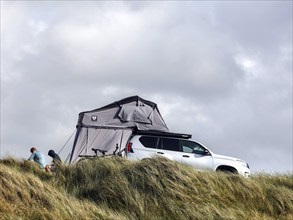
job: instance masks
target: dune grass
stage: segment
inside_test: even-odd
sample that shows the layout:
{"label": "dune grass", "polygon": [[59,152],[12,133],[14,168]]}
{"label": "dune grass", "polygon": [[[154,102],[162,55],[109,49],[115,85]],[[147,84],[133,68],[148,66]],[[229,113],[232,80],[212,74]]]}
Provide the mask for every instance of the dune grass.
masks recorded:
{"label": "dune grass", "polygon": [[259,174],[247,179],[241,176],[210,172],[201,172],[187,166],[162,158],[147,159],[136,162],[120,158],[87,159],[72,166],[63,165],[58,168],[58,172],[51,174],[46,173],[33,163],[7,158],[0,161],[0,219],[175,219],[286,219],[293,219],[293,174],[270,175],[266,174]]}

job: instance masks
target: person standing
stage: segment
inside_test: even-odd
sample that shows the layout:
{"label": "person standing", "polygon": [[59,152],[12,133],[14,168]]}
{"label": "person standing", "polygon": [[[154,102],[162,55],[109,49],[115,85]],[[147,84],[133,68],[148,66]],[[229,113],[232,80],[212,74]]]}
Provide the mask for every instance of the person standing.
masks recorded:
{"label": "person standing", "polygon": [[44,169],[46,165],[46,162],[44,154],[39,151],[34,147],[33,146],[30,150],[31,154],[32,153],[30,157],[28,159],[29,161],[33,161],[37,163],[41,166],[42,169]]}

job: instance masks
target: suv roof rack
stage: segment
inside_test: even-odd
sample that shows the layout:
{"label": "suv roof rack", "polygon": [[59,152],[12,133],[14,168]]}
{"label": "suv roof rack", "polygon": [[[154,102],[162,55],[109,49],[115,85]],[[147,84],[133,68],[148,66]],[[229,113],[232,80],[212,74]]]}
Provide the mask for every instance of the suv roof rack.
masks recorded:
{"label": "suv roof rack", "polygon": [[143,135],[145,135],[159,136],[170,137],[181,138],[188,139],[189,139],[193,136],[190,134],[177,133],[167,132],[159,131],[149,130],[147,131],[138,130],[134,131],[134,134]]}

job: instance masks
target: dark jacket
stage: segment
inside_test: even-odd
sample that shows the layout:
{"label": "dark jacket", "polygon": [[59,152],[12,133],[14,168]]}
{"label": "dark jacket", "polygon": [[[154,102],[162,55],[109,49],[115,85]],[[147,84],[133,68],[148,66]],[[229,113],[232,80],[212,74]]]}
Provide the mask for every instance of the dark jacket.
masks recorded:
{"label": "dark jacket", "polygon": [[60,163],[61,163],[61,160],[58,154],[55,153],[54,150],[50,150],[48,153],[49,156],[53,158],[53,164]]}

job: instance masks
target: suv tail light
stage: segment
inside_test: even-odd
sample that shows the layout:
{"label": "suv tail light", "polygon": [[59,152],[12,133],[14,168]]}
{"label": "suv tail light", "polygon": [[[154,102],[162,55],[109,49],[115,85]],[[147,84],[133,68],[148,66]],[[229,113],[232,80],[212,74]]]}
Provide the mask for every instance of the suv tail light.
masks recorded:
{"label": "suv tail light", "polygon": [[132,148],[132,142],[129,142],[127,146],[127,151],[133,153],[134,153],[133,149]]}

